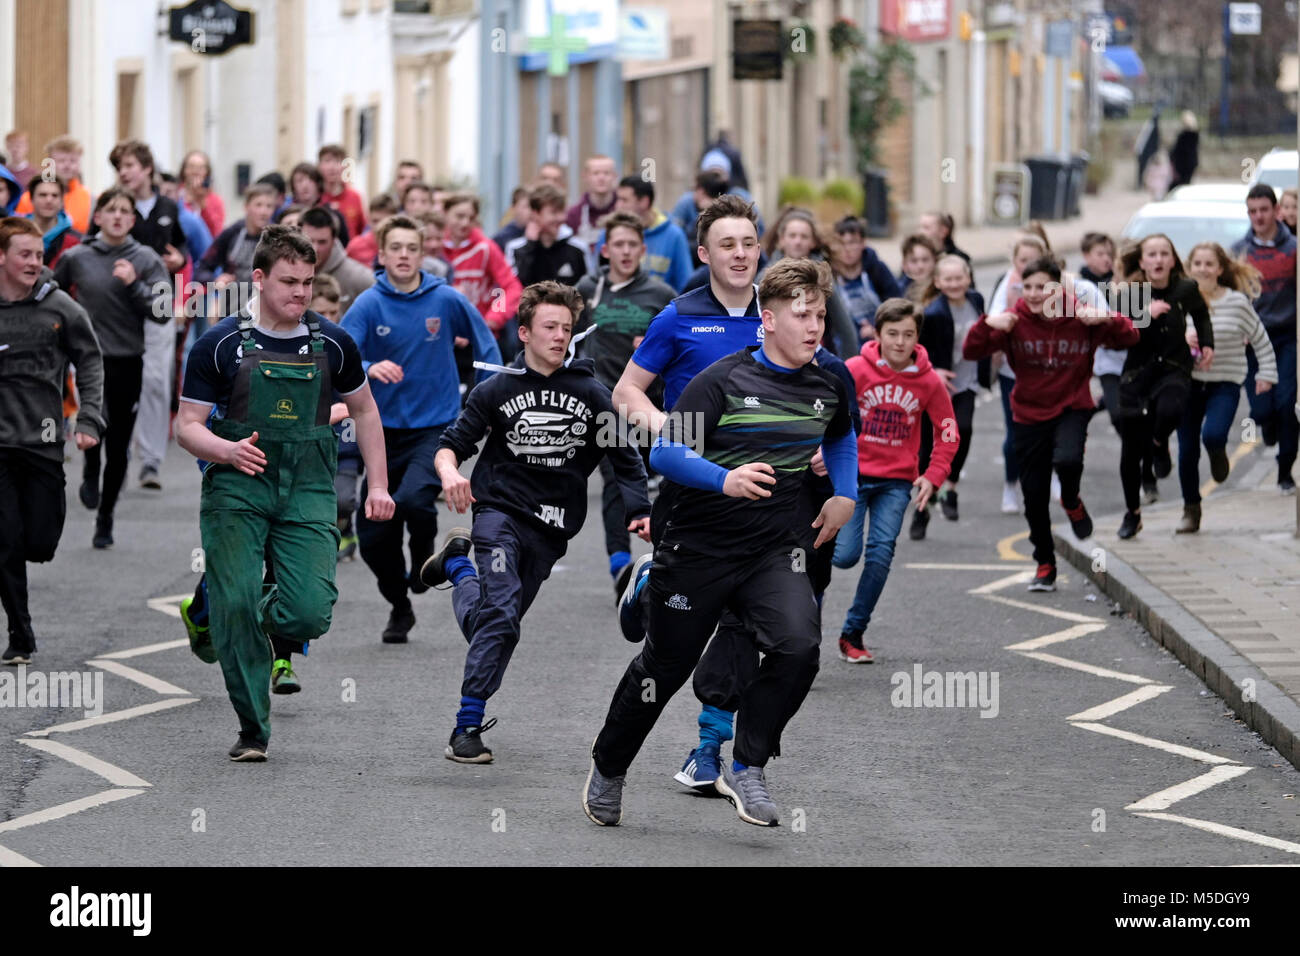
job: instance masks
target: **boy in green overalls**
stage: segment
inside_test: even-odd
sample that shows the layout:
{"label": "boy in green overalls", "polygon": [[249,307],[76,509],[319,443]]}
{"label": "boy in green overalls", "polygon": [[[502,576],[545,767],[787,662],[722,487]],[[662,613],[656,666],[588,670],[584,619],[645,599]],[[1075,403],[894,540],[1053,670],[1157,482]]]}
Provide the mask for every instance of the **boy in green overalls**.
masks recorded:
{"label": "boy in green overalls", "polygon": [[[258,294],[244,309],[214,326],[194,345],[188,361],[177,422],[177,444],[210,464],[203,476],[200,522],[208,585],[212,639],[240,725],[239,739],[228,755],[234,761],[264,761],[270,734],[270,681],[273,656],[271,636],[294,643],[313,640],[328,630],[336,596],[335,569],[338,540],[334,478],[337,465],[337,438],[329,424],[332,393],[339,392],[354,422],[358,444],[370,479],[365,514],[374,521],[391,519],[395,506],[387,491],[386,459],[381,422],[354,341],[338,326],[309,311],[316,258],[313,246],[301,233],[279,226],[264,230],[254,253],[252,282]],[[263,594],[264,554],[272,561],[276,584]]]}

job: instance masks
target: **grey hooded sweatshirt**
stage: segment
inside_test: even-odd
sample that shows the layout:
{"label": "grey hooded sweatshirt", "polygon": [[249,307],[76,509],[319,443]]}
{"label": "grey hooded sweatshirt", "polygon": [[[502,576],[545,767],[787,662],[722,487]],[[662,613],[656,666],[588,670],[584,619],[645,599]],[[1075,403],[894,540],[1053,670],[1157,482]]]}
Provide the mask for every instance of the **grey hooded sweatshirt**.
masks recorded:
{"label": "grey hooded sweatshirt", "polygon": [[64,382],[69,364],[76,365],[76,380],[80,403],[76,431],[100,438],[103,426],[102,412],[103,370],[99,344],[87,314],[69,295],[60,290],[49,269],[44,269],[27,298],[12,302],[0,297],[0,447],[21,448],[61,462],[63,457],[62,427]]}
{"label": "grey hooded sweatshirt", "polygon": [[[104,356],[110,358],[140,357],[144,352],[144,322],[148,320],[163,324],[170,322],[173,311],[173,292],[162,260],[154,251],[129,237],[120,245],[113,247],[97,236],[86,238],[82,244],[66,251],[56,265],[54,276],[60,288],[73,295],[89,314]],[[114,265],[121,258],[131,263],[138,275],[133,283],[126,285],[113,276]]]}

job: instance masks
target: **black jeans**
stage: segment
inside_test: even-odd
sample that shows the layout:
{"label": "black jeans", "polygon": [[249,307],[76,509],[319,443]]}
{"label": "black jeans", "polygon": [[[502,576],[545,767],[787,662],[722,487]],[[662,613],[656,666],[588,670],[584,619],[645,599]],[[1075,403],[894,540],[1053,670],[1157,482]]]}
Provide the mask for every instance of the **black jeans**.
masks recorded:
{"label": "black jeans", "polygon": [[28,607],[27,562],[46,562],[52,559],[61,536],[66,512],[65,481],[62,462],[25,449],[0,448],[0,600],[7,615],[10,643],[20,650],[35,651],[35,643]]}
{"label": "black jeans", "polygon": [[101,456],[104,462],[99,514],[107,516],[112,515],[126,475],[129,451],[141,393],[143,366],[143,357],[103,358],[104,376],[104,405],[105,429],[100,443],[84,453],[83,479],[99,483]]}
{"label": "black jeans", "polygon": [[410,581],[402,549],[404,528],[409,530],[410,575],[417,575],[423,563],[433,551],[437,528],[437,497],[441,488],[433,464],[443,426],[424,429],[384,429],[390,494],[396,505],[394,517],[388,521],[373,521],[365,517],[364,503],[368,495],[368,479],[363,480],[356,520],[357,535],[362,558],[375,575],[381,594],[396,608],[409,608],[408,590]]}
{"label": "black jeans", "polygon": [[[1151,366],[1126,373],[1120,382],[1119,401],[1121,412],[1121,443],[1120,474],[1127,510],[1135,512],[1141,508],[1142,460],[1151,457],[1155,444],[1166,444],[1180,423],[1188,400],[1192,380],[1189,373],[1175,367],[1163,366]],[[1124,381],[1127,376],[1134,376],[1131,383]]]}
{"label": "black jeans", "polygon": [[1045,422],[1032,424],[1014,423],[1015,453],[1020,468],[1020,478],[1034,559],[1039,564],[1056,564],[1050,517],[1050,493],[1051,475],[1054,468],[1060,481],[1062,504],[1067,507],[1077,507],[1088,423],[1092,414],[1091,410],[1068,409],[1055,418]]}
{"label": "black jeans", "polygon": [[[948,479],[955,484],[959,481],[962,469],[969,453],[973,432],[973,421],[976,393],[968,389],[951,396],[955,422],[959,437],[959,444],[952,462]],[[921,436],[918,460],[919,473],[924,474],[929,466],[933,450],[933,424],[927,413],[923,413],[920,426]],[[941,422],[941,431],[945,428]]]}
{"label": "black jeans", "polygon": [[[1123,420],[1120,413],[1119,396],[1120,374],[1106,374],[1098,377],[1103,392],[1102,405],[1106,411],[1116,433],[1122,437],[1123,429]],[[1143,454],[1141,462],[1141,481],[1143,485],[1150,485],[1156,482],[1153,469],[1152,458],[1151,454]]]}
{"label": "black jeans", "polygon": [[596,765],[604,776],[625,774],[668,701],[689,677],[725,609],[730,609],[754,634],[754,642],[764,655],[756,677],[743,688],[734,757],[749,766],[762,766],[779,751],[781,733],[806,696],[819,667],[819,616],[808,573],[795,569],[789,550],[725,559],[699,554],[669,543],[659,549],[649,579],[649,628],[644,648],[629,665],[618,686],[593,751]]}

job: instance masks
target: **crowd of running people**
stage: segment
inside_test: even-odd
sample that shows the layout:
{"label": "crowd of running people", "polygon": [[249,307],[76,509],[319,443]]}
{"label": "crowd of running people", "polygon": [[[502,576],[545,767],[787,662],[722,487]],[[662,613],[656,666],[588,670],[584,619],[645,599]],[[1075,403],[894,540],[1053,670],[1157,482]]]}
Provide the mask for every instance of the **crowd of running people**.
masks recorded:
{"label": "crowd of running people", "polygon": [[[871,663],[866,637],[909,509],[911,539],[925,539],[932,509],[955,522],[979,390],[998,387],[1005,417],[1003,513],[1025,513],[1036,567],[1030,591],[1056,589],[1050,503],[1058,501],[1078,539],[1095,533],[1080,490],[1089,421],[1103,408],[1121,438],[1122,539],[1141,532],[1141,510],[1174,467],[1169,440],[1177,432],[1183,534],[1201,527],[1200,447],[1215,481],[1223,480],[1242,387],[1264,444],[1277,447],[1277,488],[1293,495],[1296,450],[1296,195],[1256,185],[1246,199],[1251,228],[1232,249],[1200,242],[1184,260],[1164,234],[1126,244],[1089,232],[1074,274],[1038,227],[1014,237],[1006,272],[982,295],[947,213],[927,213],[901,244],[903,272],[895,276],[868,244],[866,224],[850,215],[826,230],[811,210],[787,206],[766,227],[749,193],[741,157],[723,140],[706,151],[693,187],[665,215],[653,184],[598,155],[583,162],[583,196],[569,204],[563,168],[548,163],[516,193],[494,236],[484,232],[479,197],[426,181],[418,162],[399,163],[392,189],[365,201],[345,180],[341,147],[247,187],[242,217],[229,221],[203,153],[186,154],[175,177],[158,171],[148,145],[128,140],[111,151],[119,183],[92,199],[81,182],[79,143],[61,136],[38,175],[17,133],[25,179],[0,164],[0,588],[9,628],[4,664],[29,664],[37,646],[27,600],[26,563],[51,560],[63,528],[65,439],[83,453],[77,499],[96,514],[93,548],[113,546],[113,520],[134,447],[140,486],[157,490],[169,435],[200,463],[203,575],[181,612],[194,654],[220,666],[240,727],[231,760],[266,760],[272,695],[301,691],[293,659],[330,628],[337,563],[359,552],[391,610],[379,639],[404,644],[416,622],[411,596],[444,587],[468,647],[445,756],[459,763],[488,763],[486,704],[500,689],[528,608],[586,519],[588,476],[602,472],[601,517],[620,631],[641,648],[618,683],[594,743],[582,807],[600,825],[620,822],[625,774],[661,711],[689,676],[701,705],[695,741],[675,778],[688,788],[729,798],[744,821],[772,827],[780,819],[763,771],[818,672],[822,601],[834,570],[862,565],[837,644],[841,661]],[[438,502],[473,521],[438,534]],[[632,534],[654,547],[634,558]]]}

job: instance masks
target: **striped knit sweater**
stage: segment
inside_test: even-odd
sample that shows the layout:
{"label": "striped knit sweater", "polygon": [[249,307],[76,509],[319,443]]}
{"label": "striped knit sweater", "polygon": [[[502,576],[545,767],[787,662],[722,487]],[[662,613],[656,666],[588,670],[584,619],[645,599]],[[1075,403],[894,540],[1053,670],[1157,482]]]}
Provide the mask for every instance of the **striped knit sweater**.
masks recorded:
{"label": "striped knit sweater", "polygon": [[[1243,383],[1247,375],[1246,344],[1253,346],[1260,367],[1256,378],[1275,384],[1279,381],[1274,352],[1266,330],[1247,297],[1240,292],[1228,288],[1218,299],[1207,300],[1214,331],[1214,357],[1208,370],[1193,370],[1192,377],[1198,381]],[[1193,328],[1189,317],[1188,328]]]}

